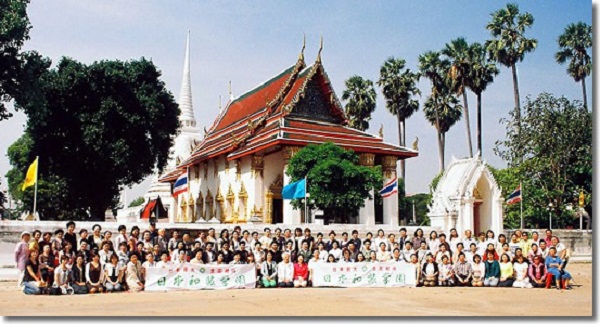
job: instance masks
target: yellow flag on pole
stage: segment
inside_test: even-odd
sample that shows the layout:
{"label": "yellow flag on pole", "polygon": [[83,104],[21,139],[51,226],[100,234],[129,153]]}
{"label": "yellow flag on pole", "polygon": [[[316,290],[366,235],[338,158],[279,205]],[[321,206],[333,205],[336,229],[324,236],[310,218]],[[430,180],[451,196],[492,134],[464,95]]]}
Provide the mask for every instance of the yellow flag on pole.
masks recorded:
{"label": "yellow flag on pole", "polygon": [[22,186],[22,191],[23,191],[28,187],[33,185],[37,182],[38,164],[38,158],[36,158],[34,162],[28,168],[25,180]]}
{"label": "yellow flag on pole", "polygon": [[582,207],[584,206],[585,202],[585,196],[583,191],[580,191],[579,198],[579,206]]}

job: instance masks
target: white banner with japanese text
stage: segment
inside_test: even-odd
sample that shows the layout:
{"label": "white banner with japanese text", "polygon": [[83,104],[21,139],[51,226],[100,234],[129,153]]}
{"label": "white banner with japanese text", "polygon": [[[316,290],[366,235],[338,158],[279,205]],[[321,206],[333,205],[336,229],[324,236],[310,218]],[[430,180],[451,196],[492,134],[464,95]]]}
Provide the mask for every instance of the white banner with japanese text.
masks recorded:
{"label": "white banner with japanese text", "polygon": [[320,263],[314,264],[312,281],[313,287],[401,287],[405,286],[412,287],[416,287],[416,267],[410,263],[389,261],[387,262],[380,262],[368,263],[364,262],[350,263]]}
{"label": "white banner with japanese text", "polygon": [[147,270],[145,288],[146,291],[187,290],[214,289],[244,289],[255,288],[256,284],[256,269],[254,265],[214,265],[192,264],[188,263],[179,265],[172,265],[162,268],[152,267]]}

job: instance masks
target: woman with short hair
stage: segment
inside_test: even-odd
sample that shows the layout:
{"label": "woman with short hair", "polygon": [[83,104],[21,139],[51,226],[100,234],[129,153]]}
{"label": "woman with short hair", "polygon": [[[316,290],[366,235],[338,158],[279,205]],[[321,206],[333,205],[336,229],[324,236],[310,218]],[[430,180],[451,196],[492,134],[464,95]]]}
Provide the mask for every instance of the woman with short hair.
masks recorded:
{"label": "woman with short hair", "polygon": [[482,287],[484,284],[485,272],[486,268],[485,266],[481,261],[481,256],[477,254],[476,253],[473,257],[472,270],[472,278],[471,285],[474,287]]}
{"label": "woman with short hair", "polygon": [[421,244],[421,242],[427,242],[426,238],[424,237],[424,233],[422,229],[418,227],[414,234],[414,236],[411,243],[412,243],[413,249],[415,249],[415,250],[419,248]]}
{"label": "woman with short hair", "polygon": [[438,281],[438,277],[439,273],[438,268],[433,256],[430,252],[426,257],[426,260],[423,265],[421,270],[423,281],[423,285],[427,287],[436,286]]}
{"label": "woman with short hair", "polygon": [[105,275],[105,281],[104,285],[107,292],[120,291],[122,287],[121,288],[121,284],[123,277],[123,269],[119,262],[119,258],[115,254],[111,254],[109,262],[104,265]]}
{"label": "woman with short hair", "polygon": [[297,257],[297,261],[294,265],[293,283],[295,288],[302,287],[306,287],[308,282],[308,274],[309,274],[307,265],[304,261],[304,259],[303,255],[298,255]]}
{"label": "woman with short hair", "polygon": [[507,254],[502,254],[500,261],[500,278],[498,283],[498,287],[512,287],[514,280],[514,269],[509,257]]}
{"label": "woman with short hair", "polygon": [[332,248],[328,253],[333,256],[336,262],[338,262],[342,257],[342,251],[339,247],[339,244],[337,240],[332,243]]}
{"label": "woman with short hair", "polygon": [[494,255],[495,249],[494,252],[487,252],[486,257],[487,259],[485,263],[485,267],[484,286],[489,287],[496,287],[498,284],[500,276],[500,266],[499,261],[495,259]]}
{"label": "woman with short hair", "polygon": [[438,265],[438,273],[439,271],[438,280],[438,285],[441,286],[453,286],[454,284],[453,271],[452,265],[449,261],[449,257],[445,255],[443,255],[441,259],[442,263]]}

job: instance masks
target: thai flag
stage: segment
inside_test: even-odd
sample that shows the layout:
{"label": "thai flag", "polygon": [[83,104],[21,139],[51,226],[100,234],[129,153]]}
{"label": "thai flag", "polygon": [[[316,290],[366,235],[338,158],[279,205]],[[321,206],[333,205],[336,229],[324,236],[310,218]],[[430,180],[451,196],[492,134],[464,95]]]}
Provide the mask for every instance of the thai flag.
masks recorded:
{"label": "thai flag", "polygon": [[507,205],[511,205],[520,202],[522,198],[521,193],[521,186],[519,183],[519,185],[510,195],[507,200]]}
{"label": "thai flag", "polygon": [[188,179],[187,172],[185,172],[177,179],[174,185],[173,193],[173,197],[176,199],[179,194],[183,193],[188,191]]}
{"label": "thai flag", "polygon": [[382,198],[386,198],[398,193],[398,184],[397,177],[390,181],[386,184],[384,186],[379,192],[381,194]]}

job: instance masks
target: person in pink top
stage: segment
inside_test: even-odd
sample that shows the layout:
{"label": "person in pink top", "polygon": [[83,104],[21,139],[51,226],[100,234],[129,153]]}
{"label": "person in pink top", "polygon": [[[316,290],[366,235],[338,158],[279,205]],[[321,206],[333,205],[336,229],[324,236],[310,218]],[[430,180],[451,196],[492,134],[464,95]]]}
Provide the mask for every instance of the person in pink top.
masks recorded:
{"label": "person in pink top", "polygon": [[544,239],[546,242],[547,246],[551,246],[552,244],[552,239],[553,235],[552,234],[552,230],[550,229],[545,230],[546,236]]}
{"label": "person in pink top", "polygon": [[29,257],[29,246],[28,242],[29,242],[31,236],[29,232],[25,231],[21,233],[21,242],[17,243],[14,252],[15,256],[15,260],[18,271],[19,269],[18,286],[20,287],[22,283],[23,277],[26,267],[26,263]]}
{"label": "person in pink top", "polygon": [[308,272],[308,265],[304,262],[304,258],[302,255],[298,255],[297,260],[297,261],[294,265],[294,273],[293,277],[294,287],[305,287],[307,286],[309,270]]}

